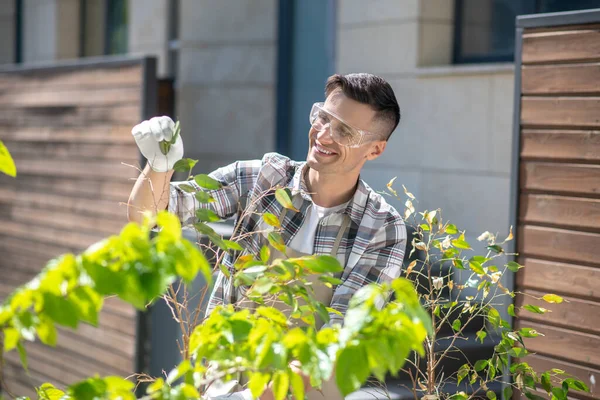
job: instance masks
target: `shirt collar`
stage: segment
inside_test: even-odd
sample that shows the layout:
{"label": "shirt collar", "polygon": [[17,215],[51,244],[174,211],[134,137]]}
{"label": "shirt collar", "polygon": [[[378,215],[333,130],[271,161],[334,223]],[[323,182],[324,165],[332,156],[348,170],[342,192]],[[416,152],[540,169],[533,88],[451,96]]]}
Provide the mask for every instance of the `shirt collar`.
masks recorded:
{"label": "shirt collar", "polygon": [[[338,213],[343,213],[349,215],[352,221],[358,226],[360,226],[364,212],[368,202],[369,194],[371,190],[367,184],[359,177],[357,188],[352,198],[345,209],[338,211]],[[308,167],[305,161],[296,167],[295,172],[291,180],[287,186],[291,191],[293,197],[299,196],[304,200],[312,202],[312,198],[308,192],[307,186],[304,177]],[[298,209],[299,207],[295,204]]]}

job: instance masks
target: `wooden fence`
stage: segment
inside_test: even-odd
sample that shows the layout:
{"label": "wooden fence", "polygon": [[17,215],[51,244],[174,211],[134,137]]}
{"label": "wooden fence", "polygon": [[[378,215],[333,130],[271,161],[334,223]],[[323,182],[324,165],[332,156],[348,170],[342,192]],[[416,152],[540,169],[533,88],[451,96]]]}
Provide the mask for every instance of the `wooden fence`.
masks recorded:
{"label": "wooden fence", "polygon": [[[593,390],[591,395],[572,394],[576,398],[600,398],[600,11],[590,11],[518,18],[517,27],[514,168],[513,172],[514,222],[517,227],[517,241],[518,261],[526,267],[516,275],[515,290],[525,293],[516,297],[516,306],[528,304],[549,308],[553,311],[542,315],[523,311],[516,321],[516,327],[532,327],[546,336],[525,341],[529,350],[536,353],[526,359],[538,372],[557,367],[579,377]],[[550,305],[536,298],[545,293],[554,293],[564,296],[565,303]]]}
{"label": "wooden fence", "polygon": [[[132,126],[156,111],[156,76],[154,59],[121,59],[108,61],[59,64],[47,67],[0,70],[0,137],[14,157],[17,168],[17,179],[0,176],[0,300],[4,299],[13,289],[32,278],[51,258],[67,252],[80,252],[93,243],[120,230],[126,222],[126,201],[138,172],[133,166],[139,166],[139,153],[130,133]],[[138,349],[143,332],[138,332],[139,316],[132,307],[114,299],[108,299],[101,314],[98,329],[82,323],[76,332],[59,328],[57,348],[48,348],[39,343],[27,344],[30,375],[23,372],[16,351],[8,353],[3,371],[9,391],[21,395],[33,395],[32,387],[48,380],[61,386],[95,374],[128,376],[139,368]]]}

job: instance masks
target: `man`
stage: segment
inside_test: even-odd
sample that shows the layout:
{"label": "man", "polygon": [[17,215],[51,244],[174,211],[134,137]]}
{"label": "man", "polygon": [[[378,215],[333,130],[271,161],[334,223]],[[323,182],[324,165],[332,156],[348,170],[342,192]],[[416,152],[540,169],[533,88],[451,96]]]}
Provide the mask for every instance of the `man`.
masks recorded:
{"label": "man", "polygon": [[[382,78],[368,74],[332,75],[325,85],[325,103],[315,103],[310,112],[309,149],[305,163],[296,162],[276,153],[266,154],[262,160],[239,161],[215,171],[210,175],[222,184],[223,188],[210,192],[217,201],[209,206],[222,218],[240,216],[244,208],[253,203],[257,212],[245,218],[240,223],[243,234],[261,230],[260,214],[268,211],[279,216],[283,210],[273,196],[259,196],[276,185],[291,189],[293,204],[300,212],[287,212],[282,220],[282,236],[288,248],[300,253],[333,254],[345,268],[340,278],[343,282],[335,288],[330,296],[330,307],[344,314],[350,299],[357,290],[368,283],[389,281],[399,276],[406,243],[406,231],[404,223],[397,211],[360,179],[360,171],[366,162],[378,158],[386,148],[387,141],[400,121],[400,110],[391,86]],[[174,163],[183,156],[183,146],[180,136],[165,157],[158,144],[162,139],[170,140],[173,134],[173,122],[166,116],[145,121],[133,128],[132,133],[142,153],[148,160],[148,164],[136,182],[129,200],[129,220],[141,221],[141,210],[159,210],[167,208],[178,215],[184,224],[193,222],[196,208],[200,207],[193,195],[180,189],[178,183],[169,184]],[[208,313],[217,305],[235,302],[237,297],[231,281],[219,271],[209,303]],[[243,244],[250,251],[259,252],[261,244],[260,235],[249,235]],[[343,318],[331,313],[331,323],[341,323]],[[230,256],[223,261],[226,266],[232,267],[233,261]]]}

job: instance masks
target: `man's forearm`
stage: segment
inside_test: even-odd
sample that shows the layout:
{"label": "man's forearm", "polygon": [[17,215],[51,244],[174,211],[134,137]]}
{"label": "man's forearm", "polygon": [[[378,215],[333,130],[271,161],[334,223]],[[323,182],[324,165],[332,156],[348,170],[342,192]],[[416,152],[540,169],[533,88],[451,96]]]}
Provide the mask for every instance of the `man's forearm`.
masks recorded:
{"label": "man's forearm", "polygon": [[127,211],[128,213],[128,218],[130,222],[142,222],[144,211],[150,211],[153,215],[159,211],[167,208],[169,201],[169,184],[173,174],[173,170],[166,172],[156,172],[147,164],[143,171],[138,178],[134,185],[129,198]]}

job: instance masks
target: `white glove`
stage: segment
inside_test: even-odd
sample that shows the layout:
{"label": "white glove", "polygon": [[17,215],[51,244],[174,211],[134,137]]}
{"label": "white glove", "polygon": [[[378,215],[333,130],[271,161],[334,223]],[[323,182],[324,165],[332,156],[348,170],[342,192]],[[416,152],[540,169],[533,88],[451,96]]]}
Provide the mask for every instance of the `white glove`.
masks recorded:
{"label": "white glove", "polygon": [[153,170],[159,172],[166,172],[173,169],[174,164],[183,157],[183,143],[180,135],[178,135],[174,143],[170,144],[175,132],[175,124],[172,119],[166,116],[152,118],[141,123],[133,127],[132,134],[141,152],[147,160]]}

